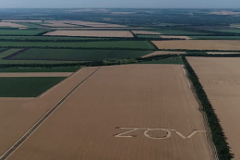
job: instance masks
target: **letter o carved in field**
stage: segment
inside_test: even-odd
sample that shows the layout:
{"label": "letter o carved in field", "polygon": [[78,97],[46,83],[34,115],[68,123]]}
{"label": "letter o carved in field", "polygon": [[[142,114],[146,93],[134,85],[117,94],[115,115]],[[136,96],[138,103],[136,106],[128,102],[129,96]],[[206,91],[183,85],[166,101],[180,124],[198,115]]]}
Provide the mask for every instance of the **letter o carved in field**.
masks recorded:
{"label": "letter o carved in field", "polygon": [[[148,129],[144,131],[144,135],[149,138],[152,139],[156,139],[160,140],[169,138],[170,136],[171,138],[171,132],[169,130],[165,129],[159,129],[161,128],[157,129]],[[149,131],[163,131],[167,133],[166,136],[162,137],[153,137],[148,134]]]}

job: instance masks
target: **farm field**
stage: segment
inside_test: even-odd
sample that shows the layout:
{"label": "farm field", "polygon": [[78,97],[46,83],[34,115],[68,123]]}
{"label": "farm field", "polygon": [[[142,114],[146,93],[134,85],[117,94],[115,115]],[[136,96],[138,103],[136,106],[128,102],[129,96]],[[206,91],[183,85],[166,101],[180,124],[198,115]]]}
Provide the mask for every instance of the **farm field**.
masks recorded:
{"label": "farm field", "polygon": [[[24,133],[28,131],[31,126],[35,123],[47,112],[61,100],[65,96],[77,85],[80,83],[98,68],[90,67],[92,68],[84,68],[80,70],[70,77],[59,83],[37,98],[0,98],[0,115],[1,119],[0,124],[2,126],[9,126],[4,128],[4,130],[0,130],[0,145],[0,156],[15,143]],[[21,97],[24,96],[21,94],[27,91],[22,87],[24,90],[24,92],[19,93]],[[20,80],[17,80],[18,85]],[[2,82],[7,83],[6,80]],[[31,81],[31,83],[37,83],[32,81]]]}
{"label": "farm field", "polygon": [[64,47],[75,48],[112,48],[121,49],[119,48],[134,49],[138,48],[141,49],[154,49],[154,46],[150,43],[147,41],[110,41],[92,42],[15,42],[11,41],[5,42],[6,41],[1,41],[0,44],[1,47],[53,47],[60,48]]}
{"label": "farm field", "polygon": [[39,95],[44,92],[50,88],[63,80],[65,76],[63,77],[0,77],[0,89],[1,87],[0,93],[0,97],[35,97]]}
{"label": "farm field", "polygon": [[240,52],[206,52],[209,54],[240,54]]}
{"label": "farm field", "polygon": [[162,33],[151,31],[146,31],[142,30],[144,31],[138,30],[133,30],[131,31],[135,34],[146,35],[159,35]]}
{"label": "farm field", "polygon": [[154,44],[160,49],[177,49],[194,50],[240,50],[240,41],[236,40],[186,40],[175,40],[171,41],[153,41]]}
{"label": "farm field", "polygon": [[189,57],[187,59],[199,78],[200,82],[203,86],[204,89],[213,107],[215,112],[220,120],[220,123],[227,138],[227,142],[229,143],[231,151],[234,155],[234,160],[240,159],[240,149],[239,138],[240,126],[238,125],[239,121],[239,114],[240,110],[239,105],[240,101],[239,96],[240,98],[240,80],[239,82],[240,76],[239,72],[240,66],[240,58],[215,58],[217,57],[211,58]]}
{"label": "farm field", "polygon": [[17,52],[23,50],[21,49],[7,49],[9,50],[4,50],[6,51],[2,50],[3,52],[0,53],[0,63],[1,61],[1,60],[7,56],[11,55]]}
{"label": "farm field", "polygon": [[64,73],[58,72],[50,72],[52,73],[48,72],[43,72],[39,73],[0,73],[0,78],[4,77],[8,78],[7,77],[11,78],[10,77],[14,78],[21,77],[68,77],[72,75],[74,73],[70,72],[62,72]]}
{"label": "farm field", "polygon": [[219,30],[217,31],[223,32],[236,33],[240,33],[240,29],[232,29],[230,30]]}
{"label": "farm field", "polygon": [[92,37],[133,37],[132,33],[128,31],[75,31],[71,30],[67,31],[67,30],[65,31],[59,30],[57,31],[49,32],[43,35],[54,36],[75,36]]}
{"label": "farm field", "polygon": [[165,36],[161,35],[161,38],[171,39],[175,38],[184,39],[188,40],[191,39],[190,37],[186,36]]}
{"label": "farm field", "polygon": [[176,30],[158,30],[157,32],[161,33],[161,35],[185,35],[183,36],[192,35],[206,35],[209,33],[204,33],[200,32],[190,31]]}
{"label": "farm field", "polygon": [[47,21],[47,23],[42,24],[42,25],[50,27],[77,27],[79,26],[64,23],[64,21]]}
{"label": "farm field", "polygon": [[61,67],[45,68],[32,68],[28,67],[30,68],[24,67],[26,68],[17,67],[19,68],[13,67],[11,68],[0,68],[0,73],[8,73],[15,72],[13,73],[22,72],[26,72],[24,73],[29,72],[75,72],[81,68],[79,67]]}
{"label": "farm field", "polygon": [[22,25],[28,28],[42,28],[44,27],[36,24],[36,23],[22,22],[17,22],[16,24]]}
{"label": "farm field", "polygon": [[67,23],[73,24],[77,25],[90,27],[94,27],[98,28],[98,27],[102,28],[100,27],[107,28],[116,28],[127,27],[127,26],[115,24],[102,23],[98,22],[82,21],[64,21]]}
{"label": "farm field", "polygon": [[63,60],[72,61],[100,61],[108,59],[114,59],[131,58],[135,58],[143,56],[143,55],[151,53],[151,51],[137,51],[117,50],[81,50],[61,49],[30,49],[26,51],[16,55],[10,58],[12,60],[60,60],[65,61]]}
{"label": "farm field", "polygon": [[188,36],[192,39],[203,40],[240,40],[240,36]]}
{"label": "farm field", "polygon": [[180,54],[178,55],[183,54],[187,54],[185,52],[177,51],[156,51],[154,52],[153,52],[149,54],[142,56],[142,58],[150,57],[153,56],[162,55],[175,54]]}
{"label": "farm field", "polygon": [[10,30],[4,29],[1,30],[0,28],[0,35],[35,35],[45,32],[44,30],[33,30],[21,29],[23,30],[11,29],[12,30],[8,29]]}
{"label": "farm field", "polygon": [[20,24],[19,24],[8,22],[0,22],[0,27],[5,27],[18,28],[25,28],[28,27]]}
{"label": "farm field", "polygon": [[160,35],[137,35],[138,38],[161,38]]}
{"label": "farm field", "polygon": [[105,38],[89,37],[62,37],[54,36],[56,37],[52,36],[0,36],[0,40],[42,40],[42,41],[46,40],[50,40],[54,41],[63,40],[69,41],[70,40],[96,40],[103,39]]}
{"label": "farm field", "polygon": [[[201,159],[208,160],[212,159],[211,147],[208,141],[205,127],[203,117],[198,109],[198,104],[188,85],[187,79],[181,65],[125,65],[123,66],[101,67],[98,71],[78,87],[46,121],[7,159],[12,160],[41,159],[49,160],[56,159],[62,160],[65,159],[95,159],[99,158],[107,160],[113,160],[124,159],[129,160],[136,159],[140,160],[153,159],[172,159],[187,160],[185,159],[197,160]],[[185,136],[196,130],[200,131],[187,138]],[[131,133],[124,133],[134,128],[135,130]],[[32,150],[34,146],[34,153]]]}

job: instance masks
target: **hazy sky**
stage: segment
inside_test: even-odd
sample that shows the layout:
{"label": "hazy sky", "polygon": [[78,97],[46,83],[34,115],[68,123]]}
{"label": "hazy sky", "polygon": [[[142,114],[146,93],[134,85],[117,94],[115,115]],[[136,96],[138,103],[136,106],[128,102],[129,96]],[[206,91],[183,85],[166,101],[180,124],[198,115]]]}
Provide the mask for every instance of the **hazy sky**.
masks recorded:
{"label": "hazy sky", "polygon": [[240,0],[0,0],[0,8],[92,8],[121,8],[125,7],[130,8],[240,8]]}

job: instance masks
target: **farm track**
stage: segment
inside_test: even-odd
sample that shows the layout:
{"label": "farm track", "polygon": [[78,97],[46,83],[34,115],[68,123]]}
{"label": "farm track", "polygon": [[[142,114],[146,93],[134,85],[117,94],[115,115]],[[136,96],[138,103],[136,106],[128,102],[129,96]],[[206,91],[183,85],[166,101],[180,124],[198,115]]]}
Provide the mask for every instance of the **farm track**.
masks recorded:
{"label": "farm track", "polygon": [[5,60],[9,60],[10,58],[22,53],[28,50],[30,48],[27,48],[23,49],[12,54],[1,59]]}
{"label": "farm track", "polygon": [[4,154],[0,156],[0,160],[5,160],[19,147],[29,138],[47,118],[57,109],[58,109],[61,104],[75,91],[78,87],[86,81],[97,72],[100,68],[100,67],[97,69],[82,81],[78,84],[68,93],[53,107],[39,120],[19,139],[16,143],[7,150]]}

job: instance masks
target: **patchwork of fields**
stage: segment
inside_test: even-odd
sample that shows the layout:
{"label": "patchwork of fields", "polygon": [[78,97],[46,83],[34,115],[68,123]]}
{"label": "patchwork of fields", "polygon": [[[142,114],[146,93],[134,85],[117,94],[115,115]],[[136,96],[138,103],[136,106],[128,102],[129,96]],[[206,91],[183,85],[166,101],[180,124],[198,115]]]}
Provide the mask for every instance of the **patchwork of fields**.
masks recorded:
{"label": "patchwork of fields", "polygon": [[[237,30],[226,26],[195,26],[153,22],[150,27],[145,27],[145,22],[139,25],[133,25],[129,22],[116,23],[109,18],[98,22],[74,20],[1,20],[0,26],[0,125],[4,129],[0,129],[0,160],[54,160],[78,159],[129,160],[219,160],[227,160],[221,158],[221,154],[228,154],[219,147],[218,141],[211,137],[215,134],[211,127],[212,117],[204,114],[204,104],[198,96],[197,89],[194,82],[190,82],[191,76],[187,77],[192,72],[187,69],[187,60],[196,73],[211,103],[223,129],[223,138],[225,134],[235,159],[240,159],[238,136],[240,129],[237,125],[240,117],[238,108],[240,93],[239,94],[240,76],[238,72],[240,68],[240,37]],[[108,11],[119,16],[133,16],[141,13],[113,12]]]}

